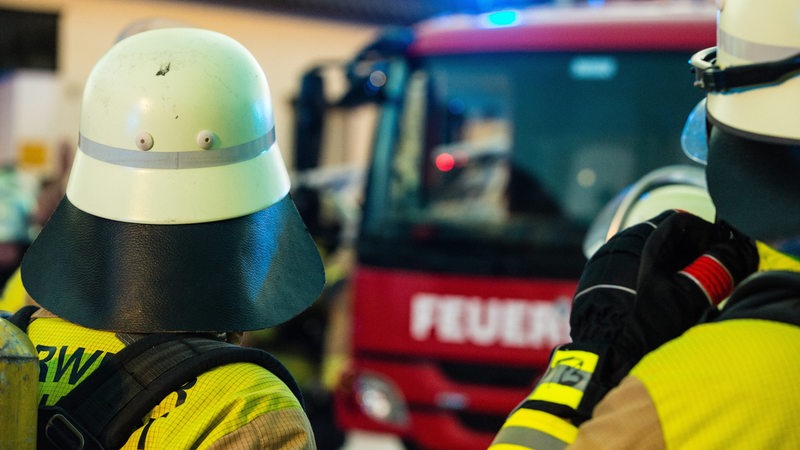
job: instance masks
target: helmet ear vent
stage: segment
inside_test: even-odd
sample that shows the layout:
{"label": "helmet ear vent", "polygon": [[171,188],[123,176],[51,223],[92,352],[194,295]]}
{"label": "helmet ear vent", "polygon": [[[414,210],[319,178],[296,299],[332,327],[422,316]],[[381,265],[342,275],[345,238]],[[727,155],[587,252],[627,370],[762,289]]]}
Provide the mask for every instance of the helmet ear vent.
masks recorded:
{"label": "helmet ear vent", "polygon": [[206,150],[210,149],[213,145],[215,140],[215,136],[213,132],[208,130],[203,130],[198,133],[197,138],[197,145],[202,149]]}
{"label": "helmet ear vent", "polygon": [[154,144],[154,140],[151,134],[146,132],[142,132],[137,136],[136,141],[136,145],[138,149],[143,151],[147,151],[151,150]]}

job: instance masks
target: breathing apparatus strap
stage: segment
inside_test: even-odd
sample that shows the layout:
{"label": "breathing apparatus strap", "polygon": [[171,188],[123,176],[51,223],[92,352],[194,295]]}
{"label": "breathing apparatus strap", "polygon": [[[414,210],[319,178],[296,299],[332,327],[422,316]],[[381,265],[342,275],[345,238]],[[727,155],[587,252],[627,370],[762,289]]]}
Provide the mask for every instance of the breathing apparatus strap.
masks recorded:
{"label": "breathing apparatus strap", "polygon": [[[195,334],[153,334],[142,337],[115,354],[106,358],[96,370],[53,406],[39,406],[38,449],[89,449],[120,448],[135,430],[142,425],[142,419],[171,392],[203,373],[220,366],[233,363],[247,362],[260,365],[282,380],[303,405],[302,393],[296,382],[284,365],[268,352],[259,349],[243,347]],[[21,324],[27,328],[28,319],[35,310],[34,306],[33,310],[20,313]]]}
{"label": "breathing apparatus strap", "polygon": [[15,312],[12,316],[7,319],[21,330],[27,333],[28,324],[29,324],[31,316],[40,308],[35,305],[25,305]]}

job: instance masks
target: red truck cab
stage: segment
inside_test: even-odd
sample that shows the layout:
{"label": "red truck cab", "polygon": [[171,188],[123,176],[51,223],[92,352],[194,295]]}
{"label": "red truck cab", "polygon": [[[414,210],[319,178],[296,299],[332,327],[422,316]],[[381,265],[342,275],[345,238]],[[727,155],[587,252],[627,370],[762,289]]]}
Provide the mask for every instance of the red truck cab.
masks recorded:
{"label": "red truck cab", "polygon": [[356,241],[357,264],[352,278],[351,319],[351,364],[334,392],[336,421],[344,430],[359,429],[397,434],[409,448],[442,449],[485,449],[511,409],[526,396],[545,367],[552,347],[569,340],[568,319],[572,294],[586,259],[580,250],[587,228],[600,209],[618,192],[655,167],[685,162],[679,143],[681,125],[702,94],[693,89],[687,60],[696,50],[715,45],[715,8],[707,2],[640,1],[535,7],[471,15],[452,15],[427,21],[411,29],[403,46],[370,57],[371,69],[363,88],[374,92],[380,108]]}

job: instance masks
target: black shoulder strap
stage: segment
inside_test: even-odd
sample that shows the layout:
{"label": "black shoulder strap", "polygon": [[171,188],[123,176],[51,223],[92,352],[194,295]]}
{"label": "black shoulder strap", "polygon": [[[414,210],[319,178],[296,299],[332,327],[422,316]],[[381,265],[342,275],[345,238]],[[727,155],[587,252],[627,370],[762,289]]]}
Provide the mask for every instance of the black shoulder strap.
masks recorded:
{"label": "black shoulder strap", "polygon": [[23,331],[27,333],[27,330],[31,317],[40,307],[36,305],[25,305],[15,312],[8,320],[13,324]]}
{"label": "black shoulder strap", "polygon": [[146,336],[129,345],[112,357],[108,358],[89,376],[53,407],[39,407],[39,448],[77,448],[82,445],[84,449],[101,448],[120,448],[134,430],[142,425],[142,418],[171,392],[198,375],[218,366],[239,362],[251,362],[264,367],[283,381],[303,405],[302,393],[289,371],[267,351],[243,347],[195,335],[156,334]]}

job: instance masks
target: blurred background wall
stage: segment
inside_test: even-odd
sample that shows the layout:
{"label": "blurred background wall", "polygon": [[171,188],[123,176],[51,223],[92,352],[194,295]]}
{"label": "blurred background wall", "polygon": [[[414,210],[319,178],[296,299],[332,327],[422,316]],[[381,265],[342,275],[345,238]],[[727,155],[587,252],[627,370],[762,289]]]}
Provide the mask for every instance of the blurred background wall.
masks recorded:
{"label": "blurred background wall", "polygon": [[[52,172],[58,161],[56,156],[58,145],[74,146],[77,140],[81,96],[85,81],[93,65],[124,31],[150,21],[170,21],[215,30],[229,35],[242,43],[254,54],[266,72],[272,90],[277,134],[287,164],[291,164],[293,129],[292,101],[297,92],[302,72],[320,61],[346,59],[373,38],[380,25],[359,20],[345,20],[341,17],[325,18],[323,14],[305,15],[235,5],[241,3],[131,0],[0,0],[0,9],[49,15],[57,20],[56,59],[54,70],[38,68],[23,68],[26,80],[37,79],[34,83],[17,81],[10,90],[22,91],[16,97],[21,98],[12,111],[0,112],[2,123],[28,116],[25,122],[41,119],[35,127],[42,136],[18,136],[3,143],[0,153],[17,152],[27,144],[29,152],[33,141],[37,156],[46,146],[42,170]],[[37,40],[37,36],[11,36],[11,27],[4,27],[0,34],[4,34],[5,44],[19,48],[17,43]],[[31,134],[16,124],[6,125],[16,133]],[[46,62],[33,60],[28,66],[47,66]],[[51,83],[41,81],[42,76],[54,78]],[[5,79],[18,70],[7,70]],[[41,33],[40,29],[32,28],[29,33]]]}

